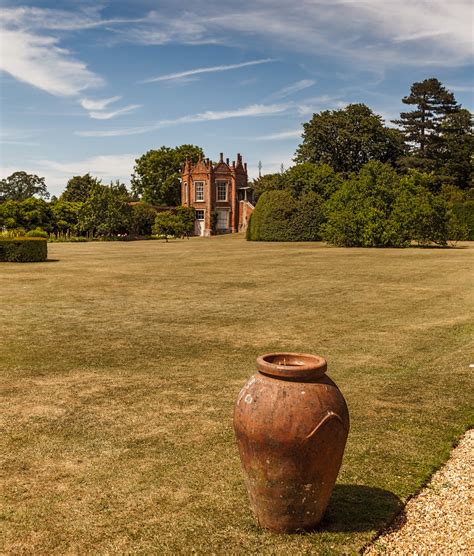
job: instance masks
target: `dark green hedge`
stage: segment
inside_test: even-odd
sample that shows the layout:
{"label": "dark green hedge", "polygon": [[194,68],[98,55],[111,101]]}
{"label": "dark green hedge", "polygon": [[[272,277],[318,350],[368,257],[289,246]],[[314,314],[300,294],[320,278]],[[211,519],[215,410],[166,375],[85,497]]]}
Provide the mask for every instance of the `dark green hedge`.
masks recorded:
{"label": "dark green hedge", "polygon": [[312,192],[297,198],[293,197],[289,191],[282,190],[264,192],[260,197],[250,219],[246,236],[248,240],[259,241],[316,241],[321,239],[319,232],[320,226],[323,220],[322,199],[318,194]]}
{"label": "dark green hedge", "polygon": [[474,200],[470,200],[460,203],[455,203],[453,207],[453,211],[456,217],[457,217],[458,223],[466,227],[468,231],[468,235],[466,239],[474,241]]}
{"label": "dark green hedge", "polygon": [[47,260],[47,240],[42,238],[0,238],[0,262],[41,262]]}

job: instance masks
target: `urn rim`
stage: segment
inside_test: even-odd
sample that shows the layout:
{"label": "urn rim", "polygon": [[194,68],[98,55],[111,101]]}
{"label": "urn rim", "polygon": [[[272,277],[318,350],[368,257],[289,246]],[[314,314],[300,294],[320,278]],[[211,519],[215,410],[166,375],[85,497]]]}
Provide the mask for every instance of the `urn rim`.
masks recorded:
{"label": "urn rim", "polygon": [[262,355],[257,358],[257,370],[266,375],[283,378],[318,378],[323,376],[327,369],[327,362],[323,357],[311,354],[292,352],[275,352]]}

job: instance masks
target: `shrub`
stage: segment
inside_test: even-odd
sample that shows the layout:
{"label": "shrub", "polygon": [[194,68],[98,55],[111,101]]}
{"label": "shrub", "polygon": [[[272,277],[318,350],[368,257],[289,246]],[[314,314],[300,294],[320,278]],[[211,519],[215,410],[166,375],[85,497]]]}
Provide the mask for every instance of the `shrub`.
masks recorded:
{"label": "shrub", "polygon": [[130,234],[137,236],[148,236],[152,234],[152,230],[157,212],[153,206],[145,203],[139,203],[141,204],[132,205],[131,211]]}
{"label": "shrub", "polygon": [[16,238],[10,239],[0,238],[0,261],[7,262],[39,262],[46,261],[47,257],[47,240],[42,238]]}
{"label": "shrub", "polygon": [[36,229],[28,231],[25,235],[25,237],[47,238],[49,237],[47,232],[39,228],[36,228]]}
{"label": "shrub", "polygon": [[2,230],[0,233],[0,237],[8,238],[23,237],[25,236],[26,230],[23,228],[9,228]]}
{"label": "shrub", "polygon": [[349,247],[355,246],[366,247],[406,247],[414,240],[421,244],[432,243],[446,245],[449,233],[449,212],[446,202],[425,188],[426,176],[415,171],[401,179],[390,166],[377,162],[370,162],[363,167],[359,174],[353,176],[337,191],[331,196],[326,206],[327,221],[322,227],[323,238],[332,244]]}
{"label": "shrub", "polygon": [[320,229],[324,219],[323,200],[321,196],[316,193],[312,192],[300,197],[297,201],[296,209],[292,216],[289,224],[292,241],[317,241],[321,240]]}
{"label": "shrub", "polygon": [[320,227],[323,220],[323,200],[318,194],[311,192],[296,199],[286,190],[263,192],[249,220],[246,236],[248,240],[267,241],[316,241],[320,239]]}
{"label": "shrub", "polygon": [[289,191],[281,191],[275,190],[262,193],[252,214],[251,221],[249,227],[249,239],[256,241],[293,241],[292,232],[289,225],[291,217],[296,209],[296,201]]}
{"label": "shrub", "polygon": [[181,223],[182,227],[182,231],[185,236],[192,235],[194,231],[195,215],[195,211],[194,207],[179,206],[175,208],[175,213]]}
{"label": "shrub", "polygon": [[[473,241],[474,239],[474,200],[468,200],[461,203],[454,203],[452,210],[458,224],[466,229],[466,234],[465,239]],[[452,239],[457,239],[455,238],[449,238]]]}
{"label": "shrub", "polygon": [[168,241],[168,237],[180,237],[185,234],[183,223],[179,217],[171,211],[158,212],[155,219],[155,223],[153,227],[153,231],[157,236],[162,237]]}

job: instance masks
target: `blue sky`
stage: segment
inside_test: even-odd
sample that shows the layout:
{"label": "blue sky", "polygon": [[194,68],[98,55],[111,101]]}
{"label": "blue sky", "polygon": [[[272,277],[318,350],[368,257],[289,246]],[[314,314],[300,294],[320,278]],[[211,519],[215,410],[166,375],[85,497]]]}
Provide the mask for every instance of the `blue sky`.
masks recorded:
{"label": "blue sky", "polygon": [[188,143],[200,145],[211,159],[217,159],[220,151],[232,158],[240,151],[249,165],[250,177],[256,176],[258,160],[262,161],[264,173],[278,171],[282,163],[288,168],[300,139],[301,126],[314,112],[342,107],[352,102],[364,102],[388,120],[398,116],[411,83],[434,76],[447,85],[466,108],[473,109],[472,33],[473,11],[469,0],[276,0],[192,0],[119,0],[99,1],[63,0],[7,1],[0,2],[1,49],[0,58],[1,93],[0,178],[20,169],[45,176],[50,193],[59,194],[71,176],[88,172],[107,181],[117,178],[128,184],[135,159],[149,149]]}

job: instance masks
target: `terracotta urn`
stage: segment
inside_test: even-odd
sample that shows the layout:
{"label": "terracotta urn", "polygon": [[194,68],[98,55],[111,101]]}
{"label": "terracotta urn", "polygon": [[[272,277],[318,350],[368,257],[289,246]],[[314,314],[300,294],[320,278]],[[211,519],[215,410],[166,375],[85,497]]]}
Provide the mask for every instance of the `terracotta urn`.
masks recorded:
{"label": "terracotta urn", "polygon": [[247,382],[239,394],[234,410],[234,427],[252,509],[260,526],[279,532],[313,529],[320,521],[328,504],[341,464],[349,429],[349,417],[346,403],[336,384],[325,374],[327,367],[326,360],[316,355],[293,353],[273,353],[257,357],[257,372]]}

